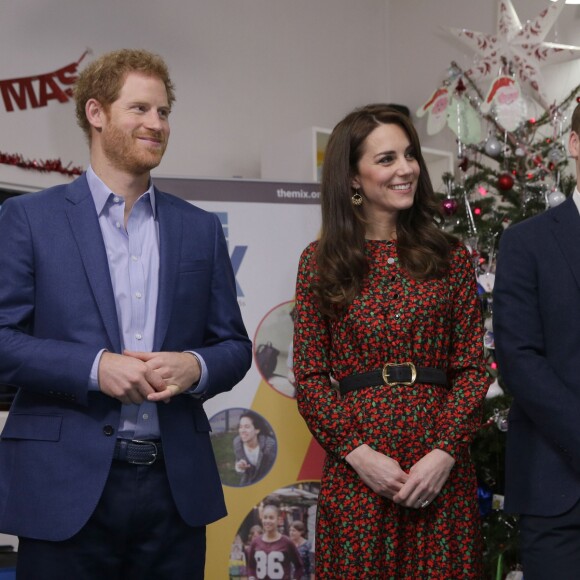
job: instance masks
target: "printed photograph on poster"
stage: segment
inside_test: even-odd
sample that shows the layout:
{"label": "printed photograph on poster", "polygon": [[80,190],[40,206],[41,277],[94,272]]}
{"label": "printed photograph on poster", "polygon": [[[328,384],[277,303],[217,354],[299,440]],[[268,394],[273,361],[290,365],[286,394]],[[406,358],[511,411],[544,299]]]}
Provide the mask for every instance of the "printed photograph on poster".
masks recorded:
{"label": "printed photograph on poster", "polygon": [[[229,578],[242,580],[253,574],[258,578],[291,577],[300,580],[312,580],[314,573],[315,551],[314,537],[317,503],[320,487],[320,482],[303,482],[278,489],[269,494],[250,510],[237,530],[231,546],[229,566]],[[298,577],[295,572],[299,567],[303,573]],[[278,575],[283,569],[286,575]]]}
{"label": "printed photograph on poster", "polygon": [[254,340],[254,354],[256,365],[261,375],[271,387],[280,393],[291,398],[295,398],[295,380],[292,368],[293,364],[293,333],[294,301],[288,301],[273,308],[266,314],[258,326]]}
{"label": "printed photograph on poster", "polygon": [[263,479],[270,471],[276,460],[277,454],[277,440],[274,432],[268,421],[261,415],[253,410],[242,408],[231,408],[219,412],[210,419],[212,447],[215,455],[222,484],[234,487],[241,487],[251,485]]}

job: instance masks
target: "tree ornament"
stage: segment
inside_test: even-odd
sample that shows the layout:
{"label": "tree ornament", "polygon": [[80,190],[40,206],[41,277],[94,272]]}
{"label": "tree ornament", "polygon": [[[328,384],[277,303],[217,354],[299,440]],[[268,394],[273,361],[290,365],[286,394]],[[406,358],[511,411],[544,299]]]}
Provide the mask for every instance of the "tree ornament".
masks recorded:
{"label": "tree ornament", "polygon": [[526,153],[524,148],[520,146],[518,146],[515,150],[515,154],[517,157],[521,157],[525,156]]}
{"label": "tree ornament", "polygon": [[458,165],[459,169],[464,172],[466,172],[468,168],[469,162],[468,158],[467,157],[463,157],[460,161]]}
{"label": "tree ornament", "polygon": [[509,173],[505,173],[499,176],[497,186],[502,191],[507,191],[511,190],[514,184],[514,179]]}
{"label": "tree ornament", "polygon": [[540,88],[543,83],[540,66],[546,64],[560,63],[578,58],[580,47],[543,42],[546,36],[558,17],[565,4],[565,0],[558,0],[545,9],[536,17],[522,25],[510,0],[499,0],[498,9],[497,32],[492,35],[466,29],[450,28],[449,32],[470,48],[478,53],[475,65],[464,74],[472,79],[485,78],[499,71],[506,61],[512,66],[517,79],[530,90],[533,97],[547,110],[549,106],[546,97]]}
{"label": "tree ornament", "polygon": [[449,127],[452,131],[463,144],[474,144],[479,143],[482,139],[482,131],[480,117],[479,113],[473,109],[468,100],[460,97],[454,96],[451,100],[447,114],[447,122]]}
{"label": "tree ornament", "polygon": [[489,156],[494,158],[498,156],[501,152],[502,148],[502,144],[496,137],[490,136],[487,140],[484,147],[485,153]]}
{"label": "tree ornament", "polygon": [[493,107],[497,121],[508,131],[515,131],[518,127],[527,117],[527,105],[521,94],[519,84],[513,78],[506,76],[501,76],[492,83],[485,101],[481,107],[481,111],[487,115]]}
{"label": "tree ornament", "polygon": [[555,147],[549,151],[548,156],[549,159],[556,164],[559,163],[565,159],[565,154],[562,150],[562,149],[558,147]]}
{"label": "tree ornament", "polygon": [[458,203],[456,199],[450,198],[445,198],[441,204],[442,210],[445,215],[449,217],[453,216],[456,212],[458,208]]}
{"label": "tree ornament", "polygon": [[566,196],[558,189],[553,189],[548,195],[548,204],[551,208],[555,207],[559,205],[566,200]]}
{"label": "tree ornament", "polygon": [[440,87],[435,91],[424,105],[418,109],[416,113],[418,117],[422,117],[427,113],[427,131],[428,135],[434,135],[440,132],[447,124],[447,112],[450,101],[448,88],[444,87]]}
{"label": "tree ornament", "polygon": [[[504,393],[503,389],[501,388],[497,379],[495,379],[491,384],[487,391],[486,398],[487,399],[495,398],[495,397],[503,395]],[[497,425],[497,418],[494,418],[494,420]]]}

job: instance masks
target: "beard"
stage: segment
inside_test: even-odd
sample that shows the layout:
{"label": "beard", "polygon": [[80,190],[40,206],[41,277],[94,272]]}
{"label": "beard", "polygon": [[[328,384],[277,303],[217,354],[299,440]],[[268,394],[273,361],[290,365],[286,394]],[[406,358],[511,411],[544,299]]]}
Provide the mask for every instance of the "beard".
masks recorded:
{"label": "beard", "polygon": [[[109,124],[102,132],[102,147],[107,159],[118,169],[134,175],[141,175],[149,172],[160,164],[167,145],[167,141],[164,133],[143,130],[128,133],[113,124]],[[163,144],[155,148],[148,148],[146,144],[139,142],[138,135],[157,139]]]}

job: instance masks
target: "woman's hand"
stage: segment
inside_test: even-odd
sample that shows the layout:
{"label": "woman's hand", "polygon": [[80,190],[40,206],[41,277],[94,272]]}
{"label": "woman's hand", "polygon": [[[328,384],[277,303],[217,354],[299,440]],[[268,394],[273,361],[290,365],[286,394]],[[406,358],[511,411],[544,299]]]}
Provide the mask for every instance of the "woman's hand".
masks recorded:
{"label": "woman's hand", "polygon": [[427,507],[438,495],[447,480],[455,461],[451,455],[440,449],[435,449],[427,454],[411,467],[408,477],[405,483],[392,498],[395,503],[408,507],[416,508]]}
{"label": "woman's hand", "polygon": [[355,470],[365,484],[378,494],[392,500],[401,489],[410,476],[401,469],[397,461],[383,454],[372,449],[368,445],[364,444],[354,450],[346,456],[346,460]]}

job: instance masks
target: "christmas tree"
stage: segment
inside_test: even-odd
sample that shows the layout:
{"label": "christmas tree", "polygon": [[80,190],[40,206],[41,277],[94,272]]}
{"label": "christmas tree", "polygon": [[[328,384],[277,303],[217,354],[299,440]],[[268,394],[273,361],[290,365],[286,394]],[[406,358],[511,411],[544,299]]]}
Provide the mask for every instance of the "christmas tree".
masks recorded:
{"label": "christmas tree", "polygon": [[479,53],[472,68],[464,70],[453,62],[444,82],[417,112],[418,117],[427,116],[427,133],[434,134],[447,127],[455,133],[457,146],[457,168],[455,174],[443,175],[444,191],[439,192],[443,218],[442,227],[461,238],[471,250],[485,322],[484,349],[489,371],[494,378],[484,405],[484,421],[471,448],[478,479],[478,490],[485,540],[485,561],[487,578],[521,578],[518,549],[518,517],[503,512],[505,442],[511,398],[496,364],[492,324],[494,271],[498,243],[503,231],[511,225],[561,203],[574,191],[576,179],[568,167],[567,144],[571,112],[580,100],[580,85],[572,90],[561,102],[549,104],[541,89],[540,65],[578,58],[580,48],[544,43],[545,35],[564,5],[564,0],[559,0],[547,8],[535,19],[522,26],[509,0],[500,0],[498,7],[498,30],[495,36],[464,30],[451,30],[452,34]]}

